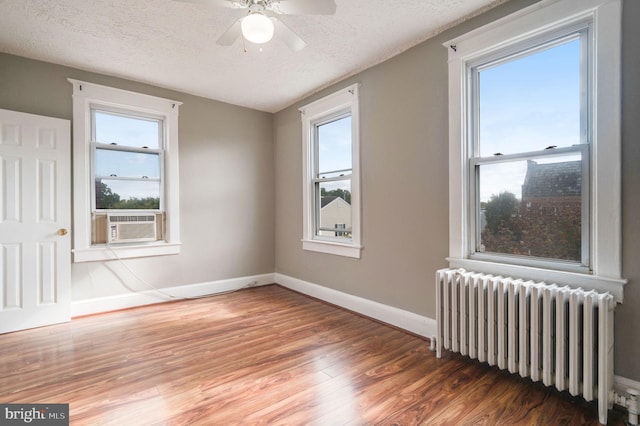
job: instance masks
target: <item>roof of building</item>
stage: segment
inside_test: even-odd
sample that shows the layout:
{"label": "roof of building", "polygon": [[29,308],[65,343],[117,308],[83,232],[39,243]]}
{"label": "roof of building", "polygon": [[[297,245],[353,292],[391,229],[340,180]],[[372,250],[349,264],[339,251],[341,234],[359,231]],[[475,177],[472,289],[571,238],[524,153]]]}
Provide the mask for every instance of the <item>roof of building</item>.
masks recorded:
{"label": "roof of building", "polygon": [[321,208],[325,208],[324,207],[332,202],[339,197],[335,196],[325,196],[321,197]]}
{"label": "roof of building", "polygon": [[321,199],[321,208],[323,208],[338,199],[342,200],[342,203],[350,207],[350,203],[349,203],[341,197],[337,196],[322,196]]}
{"label": "roof of building", "polygon": [[529,159],[527,166],[527,171],[522,189],[522,199],[531,198],[556,197],[577,197],[581,196],[581,161],[571,161],[543,164],[539,164]]}

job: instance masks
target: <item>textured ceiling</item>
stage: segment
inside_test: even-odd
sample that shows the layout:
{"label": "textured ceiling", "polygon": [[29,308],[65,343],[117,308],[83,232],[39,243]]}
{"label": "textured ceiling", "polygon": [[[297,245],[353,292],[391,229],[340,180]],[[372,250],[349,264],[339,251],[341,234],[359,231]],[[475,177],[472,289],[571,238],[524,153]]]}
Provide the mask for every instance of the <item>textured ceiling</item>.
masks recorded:
{"label": "textured ceiling", "polygon": [[241,38],[229,47],[217,46],[215,41],[237,18],[237,10],[201,4],[166,0],[0,0],[0,51],[163,87],[264,111],[276,112],[322,88],[389,58],[463,20],[507,0],[336,0],[336,14],[331,16],[285,16],[280,19],[307,42],[307,47],[294,53],[280,40],[274,39],[260,51],[248,42],[246,53]]}

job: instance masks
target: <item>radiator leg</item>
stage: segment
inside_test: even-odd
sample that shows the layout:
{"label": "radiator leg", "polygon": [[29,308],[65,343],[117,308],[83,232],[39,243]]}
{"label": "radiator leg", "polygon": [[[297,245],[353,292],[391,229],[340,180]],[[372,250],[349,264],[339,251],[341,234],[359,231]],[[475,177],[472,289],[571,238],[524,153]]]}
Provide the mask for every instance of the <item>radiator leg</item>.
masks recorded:
{"label": "radiator leg", "polygon": [[640,410],[640,406],[638,398],[640,392],[634,389],[627,389],[627,393],[630,395],[628,403],[629,421],[629,425],[638,425],[638,415]]}
{"label": "radiator leg", "polygon": [[598,350],[598,404],[599,420],[601,424],[606,425],[608,410],[613,400],[613,353],[614,349],[613,344],[614,321],[613,308],[615,304],[612,297],[608,293],[601,296],[598,301],[599,309],[599,328],[598,333],[599,337]]}

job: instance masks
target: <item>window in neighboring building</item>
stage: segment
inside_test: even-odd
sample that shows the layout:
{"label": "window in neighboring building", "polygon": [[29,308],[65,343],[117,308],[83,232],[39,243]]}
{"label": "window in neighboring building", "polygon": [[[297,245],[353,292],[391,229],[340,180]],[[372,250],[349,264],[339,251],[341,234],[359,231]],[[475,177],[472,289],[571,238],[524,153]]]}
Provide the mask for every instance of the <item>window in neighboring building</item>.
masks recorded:
{"label": "window in neighboring building", "polygon": [[305,155],[304,174],[305,175],[303,249],[353,257],[360,257],[359,183],[358,114],[358,87],[355,85],[301,108],[303,127],[303,138]]}

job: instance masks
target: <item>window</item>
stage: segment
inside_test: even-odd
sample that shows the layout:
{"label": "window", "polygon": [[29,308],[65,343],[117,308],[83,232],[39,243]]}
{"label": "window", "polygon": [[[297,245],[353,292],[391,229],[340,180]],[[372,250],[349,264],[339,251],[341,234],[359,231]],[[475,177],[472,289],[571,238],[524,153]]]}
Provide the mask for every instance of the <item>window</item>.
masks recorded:
{"label": "window", "polygon": [[529,264],[547,262],[551,268],[589,272],[589,227],[588,206],[589,182],[589,142],[591,138],[590,120],[586,117],[591,108],[588,93],[588,65],[590,57],[589,38],[590,26],[586,22],[584,27],[540,44],[528,42],[513,54],[480,59],[469,64],[471,114],[469,126],[474,131],[470,139],[470,157],[468,174],[470,178],[470,207],[472,211],[471,258],[498,259],[503,262]]}
{"label": "window", "polygon": [[92,199],[93,211],[124,210],[147,210],[160,211],[163,199],[163,186],[162,171],[164,139],[162,119],[101,110],[92,108],[92,144],[93,162],[92,172],[95,188]]}
{"label": "window", "polygon": [[446,43],[449,53],[450,167],[450,265],[484,272],[505,274],[533,279],[550,280],[621,292],[620,239],[620,150],[619,119],[620,22],[621,6],[619,0],[562,0],[558,2],[542,2]]}
{"label": "window", "polygon": [[319,100],[300,109],[302,116],[304,152],[304,212],[303,249],[358,258],[360,254],[359,140],[358,123],[358,86],[354,85]]}
{"label": "window", "polygon": [[[69,79],[74,88],[74,262],[112,259],[116,256],[122,258],[179,253],[179,233],[177,133],[178,102]],[[114,239],[116,229],[127,237]],[[149,223],[135,225],[142,219]],[[129,222],[120,223],[124,218]]]}

